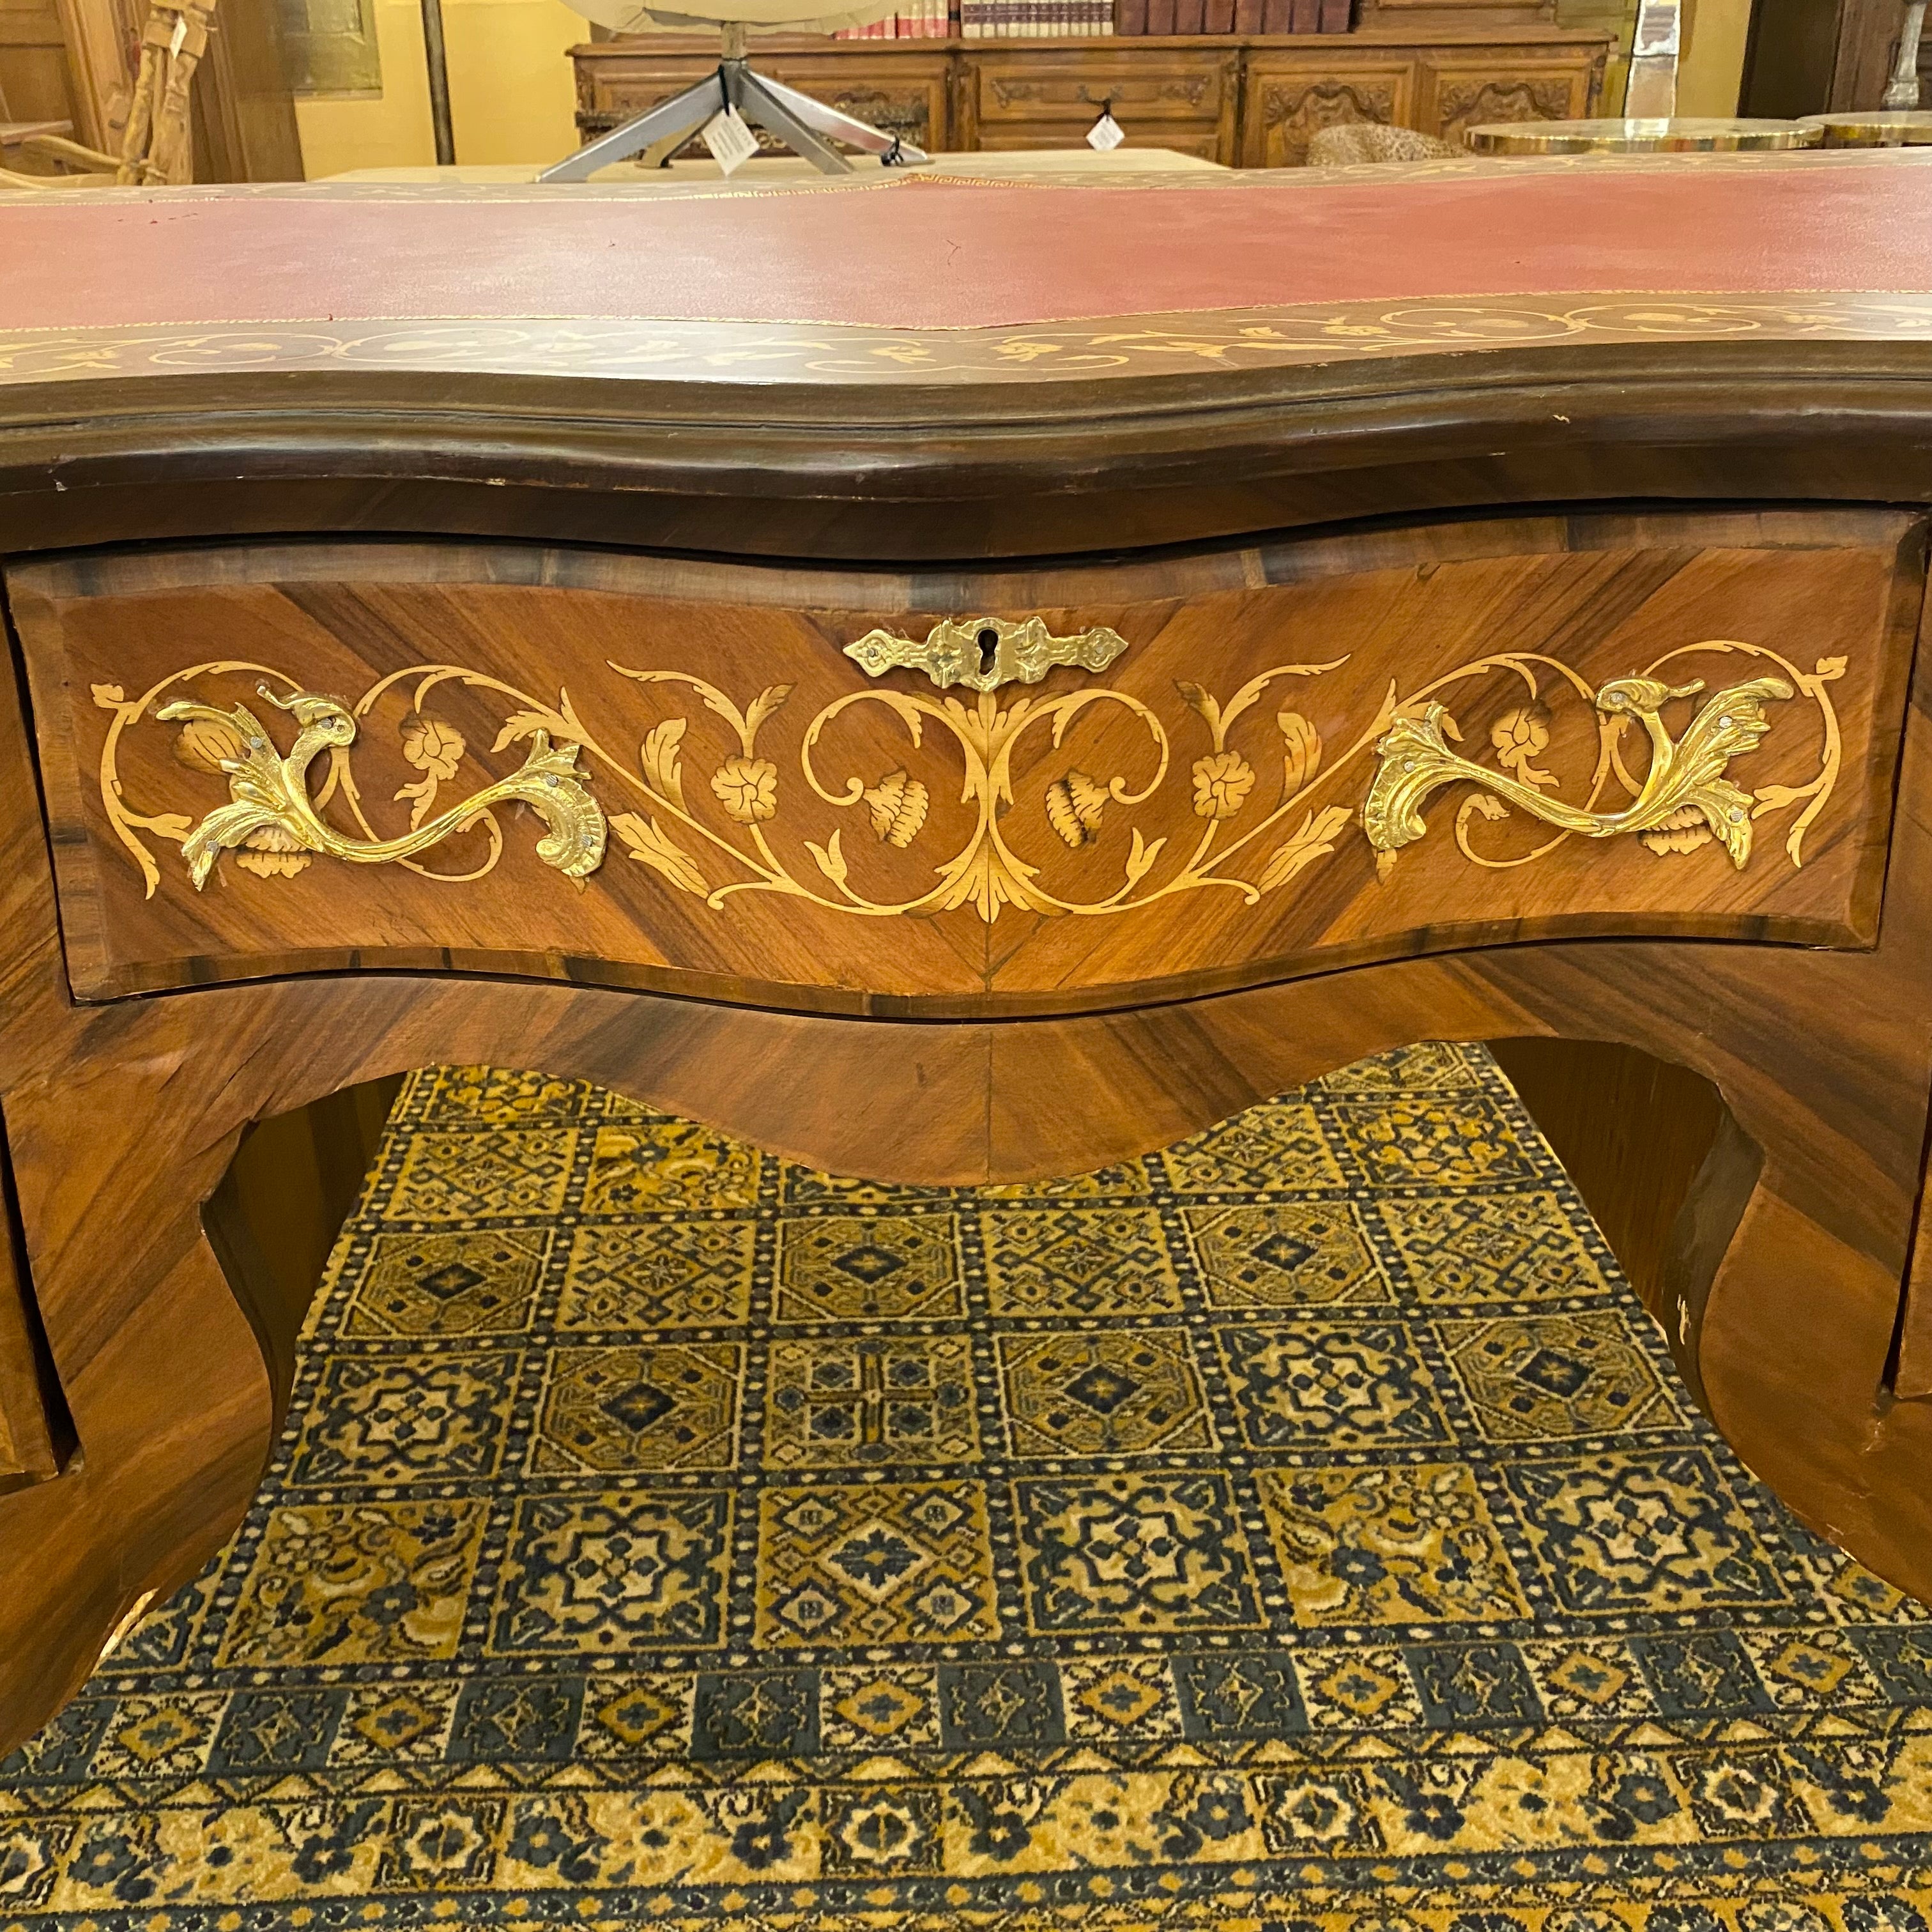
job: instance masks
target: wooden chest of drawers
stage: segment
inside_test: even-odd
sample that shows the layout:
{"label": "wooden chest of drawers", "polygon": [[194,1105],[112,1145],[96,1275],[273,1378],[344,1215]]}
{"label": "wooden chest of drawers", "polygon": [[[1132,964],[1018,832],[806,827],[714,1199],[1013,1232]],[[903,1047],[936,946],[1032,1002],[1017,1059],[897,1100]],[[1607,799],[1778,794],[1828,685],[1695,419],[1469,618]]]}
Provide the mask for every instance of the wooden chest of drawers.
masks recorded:
{"label": "wooden chest of drawers", "polygon": [[[1609,39],[1548,24],[1475,26],[1431,33],[1425,14],[1415,28],[1385,23],[1351,34],[1284,37],[1111,38],[1060,41],[851,41],[773,37],[754,44],[758,65],[778,77],[936,152],[1076,147],[1109,101],[1132,146],[1174,149],[1233,166],[1300,165],[1311,136],[1324,127],[1354,122],[1383,122],[1458,140],[1462,128],[1490,120],[1575,118],[1594,112],[1600,96]],[[579,129],[587,140],[698,80],[715,64],[715,49],[700,40],[658,35],[596,43],[577,48]]]}

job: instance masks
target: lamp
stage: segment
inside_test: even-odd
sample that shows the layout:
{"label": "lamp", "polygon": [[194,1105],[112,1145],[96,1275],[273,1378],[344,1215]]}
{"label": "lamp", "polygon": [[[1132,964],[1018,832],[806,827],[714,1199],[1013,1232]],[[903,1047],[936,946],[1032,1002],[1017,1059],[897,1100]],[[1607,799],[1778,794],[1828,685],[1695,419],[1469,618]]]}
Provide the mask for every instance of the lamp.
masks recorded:
{"label": "lamp", "polygon": [[831,144],[835,140],[875,156],[885,166],[921,164],[930,158],[913,145],[751,68],[746,55],[749,31],[826,29],[866,22],[895,10],[896,0],[870,0],[827,14],[825,0],[671,0],[670,5],[640,4],[640,0],[568,0],[573,8],[596,23],[621,32],[716,28],[722,35],[721,58],[716,74],[592,141],[536,177],[539,183],[581,182],[604,165],[642,154],[648,160],[667,158],[719,112],[733,106],[746,122],[764,128],[826,175],[849,172],[853,164]]}

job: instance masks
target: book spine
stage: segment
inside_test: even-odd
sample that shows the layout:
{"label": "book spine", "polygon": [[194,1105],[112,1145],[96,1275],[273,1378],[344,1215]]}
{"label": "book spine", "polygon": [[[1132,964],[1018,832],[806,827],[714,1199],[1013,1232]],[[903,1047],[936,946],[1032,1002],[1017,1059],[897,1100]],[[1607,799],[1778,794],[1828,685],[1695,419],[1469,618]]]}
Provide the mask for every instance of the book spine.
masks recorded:
{"label": "book spine", "polygon": [[1126,36],[1141,36],[1148,33],[1148,0],[1118,0],[1114,11],[1114,30],[1117,34]]}
{"label": "book spine", "polygon": [[1324,34],[1346,34],[1351,30],[1352,8],[1350,0],[1319,0],[1319,31]]}
{"label": "book spine", "polygon": [[1254,35],[1264,32],[1264,0],[1235,0],[1234,31],[1238,34]]}
{"label": "book spine", "polygon": [[1204,9],[1203,0],[1177,0],[1174,16],[1175,22],[1173,30],[1177,34],[1198,35],[1204,32]]}
{"label": "book spine", "polygon": [[1234,0],[1207,0],[1204,9],[1204,31],[1209,34],[1227,34],[1234,32]]}
{"label": "book spine", "polygon": [[1174,32],[1177,0],[1148,0],[1145,32],[1150,36],[1170,35]]}
{"label": "book spine", "polygon": [[1296,34],[1305,34],[1316,32],[1318,20],[1318,0],[1291,0],[1291,20],[1288,32]]}

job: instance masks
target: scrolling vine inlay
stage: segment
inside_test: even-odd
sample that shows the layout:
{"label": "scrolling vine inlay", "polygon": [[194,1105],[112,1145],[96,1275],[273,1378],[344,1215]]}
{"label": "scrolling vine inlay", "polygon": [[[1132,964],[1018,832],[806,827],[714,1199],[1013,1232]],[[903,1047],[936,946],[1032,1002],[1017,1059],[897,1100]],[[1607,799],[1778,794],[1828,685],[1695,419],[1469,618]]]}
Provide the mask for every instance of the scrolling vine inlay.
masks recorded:
{"label": "scrolling vine inlay", "polygon": [[[117,686],[95,686],[94,701],[112,715],[99,764],[103,808],[154,894],[161,878],[149,840],[178,842],[198,885],[222,849],[258,877],[293,876],[316,854],[400,866],[444,884],[482,878],[502,856],[501,803],[529,802],[550,824],[539,855],[579,880],[598,862],[606,820],[575,761],[630,797],[607,821],[626,855],[716,911],[744,892],[778,894],[849,916],[905,918],[970,908],[989,924],[1009,905],[1046,916],[1117,916],[1186,892],[1227,890],[1250,906],[1336,852],[1358,823],[1384,877],[1398,848],[1424,835],[1421,804],[1443,784],[1468,783],[1452,833],[1463,858],[1486,870],[1534,863],[1570,838],[1628,832],[1659,856],[1690,854],[1714,840],[1742,865],[1753,820],[1790,812],[1784,852],[1793,867],[1837,781],[1842,746],[1828,686],[1844,674],[1843,658],[1822,658],[1808,672],[1766,646],[1720,639],[1683,646],[1600,691],[1561,660],[1532,651],[1503,651],[1462,664],[1405,695],[1392,681],[1369,716],[1330,748],[1308,699],[1280,703],[1264,753],[1252,723],[1232,742],[1233,730],[1270,691],[1321,690],[1348,658],[1264,670],[1224,700],[1185,680],[1174,686],[1184,711],[1167,718],[1134,692],[1097,683],[1003,703],[988,689],[970,700],[884,682],[839,695],[804,718],[793,752],[770,742],[794,687],[769,684],[744,704],[691,671],[608,666],[663,699],[632,758],[608,748],[631,735],[609,698],[601,736],[561,689],[554,704],[464,665],[423,663],[383,676],[351,706],[302,692],[269,666],[226,661],[192,666],[130,700]],[[228,778],[231,797],[204,815],[139,810],[125,798],[118,762],[124,734],[152,716],[182,725],[174,757],[191,770]],[[406,690],[401,754],[421,778],[395,794],[411,804],[409,832],[384,838],[366,816],[349,753],[358,720]],[[1820,763],[1808,782],[1744,790],[1724,774],[1772,728],[1763,705],[1796,694],[1815,709]],[[432,818],[440,787],[457,779],[469,748],[434,706],[445,686],[489,700],[502,718],[492,752],[527,743],[524,764]],[[955,790],[970,824],[933,854],[929,884],[895,896],[868,888],[866,863],[847,846],[847,832],[915,855],[934,838],[934,797]],[[284,758],[244,706],[224,710],[178,694],[200,680],[242,674],[285,686],[301,730]],[[868,706],[889,712],[906,741],[899,762],[826,778],[832,728]],[[1590,706],[1597,752],[1574,804],[1554,796],[1564,780],[1535,761],[1552,754],[1554,705]],[[1448,704],[1497,676],[1515,680],[1522,694],[1489,731],[1494,765],[1449,750],[1463,736]],[[1660,714],[1703,687],[1659,674],[1686,658],[1754,659],[1763,674],[1720,691],[1672,737]],[[1069,733],[1106,709],[1130,719],[1142,754],[1077,754]],[[1052,889],[1026,854],[1059,842],[1094,878],[1084,896]],[[1548,824],[1552,834],[1528,850],[1482,850],[1480,827],[1516,814]],[[436,872],[417,856],[469,829],[488,840],[480,861],[464,872]],[[1177,755],[1186,760],[1186,791],[1157,824],[1136,818],[1167,786]],[[1016,803],[1016,748],[1036,732],[1048,755]],[[918,768],[932,737],[952,752],[950,774]],[[725,746],[700,752],[708,732],[692,729],[703,712],[722,721]],[[782,825],[810,862],[790,858],[771,834]],[[305,773],[326,752],[327,777],[311,796]],[[340,830],[326,815],[337,800],[361,836]],[[1637,722],[1648,762],[1626,734]]]}

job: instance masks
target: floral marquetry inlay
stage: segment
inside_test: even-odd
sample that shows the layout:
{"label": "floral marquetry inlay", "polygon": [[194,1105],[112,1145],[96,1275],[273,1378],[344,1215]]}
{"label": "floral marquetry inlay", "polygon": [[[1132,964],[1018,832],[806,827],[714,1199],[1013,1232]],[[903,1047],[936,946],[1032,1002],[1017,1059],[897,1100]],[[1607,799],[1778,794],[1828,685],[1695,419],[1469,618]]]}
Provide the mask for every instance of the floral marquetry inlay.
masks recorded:
{"label": "floral marquetry inlay", "polygon": [[[1468,662],[1404,694],[1394,682],[1366,704],[1335,679],[1349,660],[1275,664],[1225,696],[1182,679],[1168,702],[1097,681],[1018,695],[933,689],[926,662],[864,664],[880,680],[800,712],[791,684],[767,684],[744,700],[683,669],[608,666],[623,681],[585,716],[566,690],[551,702],[463,665],[427,663],[388,674],[351,705],[306,691],[269,666],[227,661],[193,666],[130,699],[117,686],[95,686],[94,703],[111,715],[99,768],[104,810],[154,894],[163,877],[154,844],[179,844],[192,884],[202,885],[224,852],[263,881],[297,877],[316,856],[398,865],[446,884],[479,879],[502,856],[502,807],[527,803],[545,823],[537,856],[578,882],[602,863],[606,845],[718,913],[746,893],[775,894],[853,917],[922,916],[968,910],[991,924],[1007,906],[1048,916],[1121,916],[1184,894],[1230,893],[1250,907],[1350,845],[1386,878],[1399,849],[1425,836],[1424,806],[1439,790],[1464,788],[1452,835],[1465,859],[1490,870],[1533,863],[1570,839],[1628,832],[1659,857],[1679,859],[1714,841],[1742,866],[1756,820],[1789,812],[1784,851],[1793,866],[1835,783],[1842,748],[1829,690],[1845,661],[1824,658],[1810,671],[1757,644],[1706,640],[1597,688],[1555,657],[1508,651]],[[229,799],[172,797],[149,810],[128,797],[118,765],[126,734],[153,721],[177,727],[172,768],[227,782]],[[408,827],[386,835],[365,809],[350,753],[386,698],[410,779],[393,792]],[[1726,771],[1798,706],[1811,707],[1820,759],[1808,782],[1744,789]],[[299,728],[285,754],[254,712],[187,697],[207,680],[247,676]],[[438,704],[454,692],[497,713],[490,756],[525,748],[517,770],[493,778]],[[1468,748],[1452,708],[1502,676],[1522,693]],[[1684,674],[1690,659],[1744,661],[1757,674],[1720,685],[1676,728],[1667,722],[1706,689]],[[1484,828],[1512,818],[1552,828],[1532,850],[1486,845]],[[622,689],[650,694],[652,720],[642,730],[618,717]],[[435,862],[445,842],[472,835],[460,868]],[[1596,750],[1587,769],[1576,759],[1580,705]],[[880,870],[866,846],[909,856]]]}

